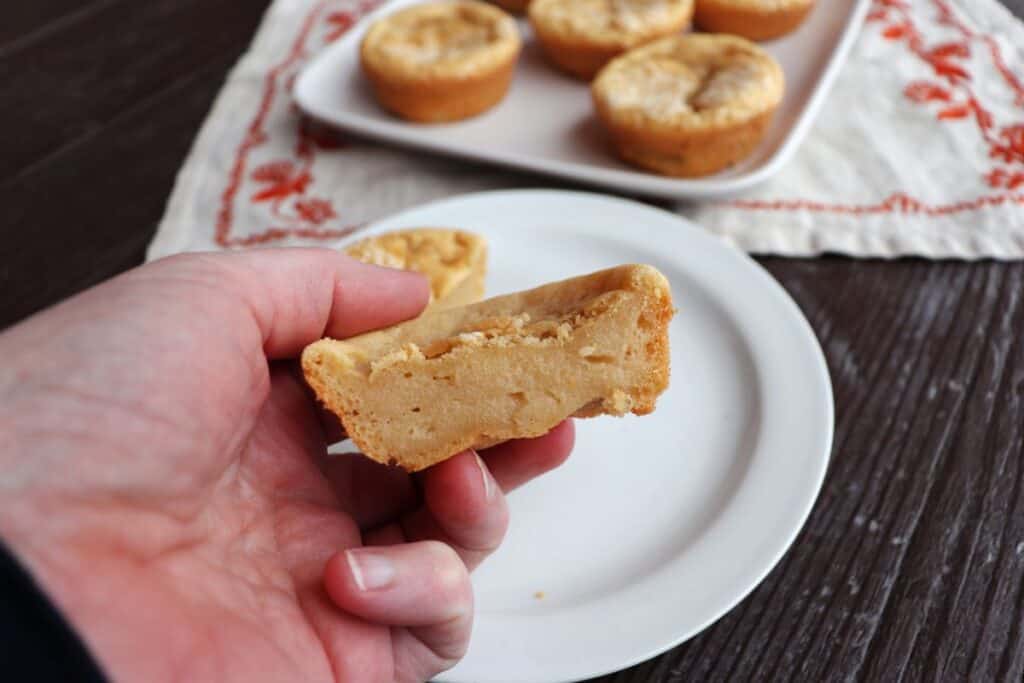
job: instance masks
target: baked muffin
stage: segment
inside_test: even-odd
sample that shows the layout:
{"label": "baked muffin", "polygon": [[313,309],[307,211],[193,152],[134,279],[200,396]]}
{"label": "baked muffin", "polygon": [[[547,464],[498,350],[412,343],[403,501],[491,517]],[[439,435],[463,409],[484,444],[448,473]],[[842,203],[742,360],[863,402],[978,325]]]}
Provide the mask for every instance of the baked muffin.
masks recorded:
{"label": "baked muffin", "polygon": [[487,252],[486,243],[483,237],[466,231],[438,228],[416,228],[385,233],[366,238],[345,248],[346,254],[366,263],[422,273],[429,279],[431,291],[431,305],[436,308],[463,305],[479,301],[484,295]]}
{"label": "baked muffin", "polygon": [[634,47],[683,30],[689,26],[693,12],[693,0],[534,0],[529,4],[528,14],[531,25],[549,61],[572,75],[589,80],[611,59]]}
{"label": "baked muffin", "polygon": [[493,2],[509,12],[516,14],[521,14],[525,13],[529,4],[530,0],[491,0]]}
{"label": "baked muffin", "polygon": [[804,20],[813,8],[815,0],[696,0],[695,21],[698,27],[705,31],[738,35],[753,40],[765,40],[781,36],[795,30]]}
{"label": "baked muffin", "polygon": [[418,122],[439,122],[459,120],[481,113],[498,103],[507,92],[521,47],[520,35],[514,19],[497,7],[475,0],[451,0],[411,6],[381,19],[370,26],[362,41],[360,49],[361,66],[372,86],[375,97],[382,106],[404,118]]}
{"label": "baked muffin", "polygon": [[302,354],[303,374],[321,402],[339,417],[347,432],[362,452],[378,462],[396,464],[410,471],[418,471],[468,448],[484,448],[508,439],[541,436],[569,416],[584,417],[650,413],[669,380],[668,324],[674,313],[671,291],[665,277],[650,265],[627,265],[517,293],[498,297],[464,307],[428,311],[417,318],[392,327],[340,341],[325,338],[307,347]]}
{"label": "baked muffin", "polygon": [[667,38],[636,49],[610,62],[592,83],[592,95],[598,118],[608,130],[616,151],[626,162],[666,175],[684,177],[712,174],[748,156],[762,139],[785,90],[782,68],[768,53],[744,38],[713,34],[692,34]]}

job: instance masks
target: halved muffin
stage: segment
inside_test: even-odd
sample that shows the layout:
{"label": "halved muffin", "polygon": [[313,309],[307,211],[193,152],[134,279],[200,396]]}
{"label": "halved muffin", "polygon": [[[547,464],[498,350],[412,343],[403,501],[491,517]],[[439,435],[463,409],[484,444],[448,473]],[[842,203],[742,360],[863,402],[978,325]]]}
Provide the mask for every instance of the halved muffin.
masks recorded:
{"label": "halved muffin", "polygon": [[305,377],[322,403],[339,417],[350,437],[365,454],[379,462],[397,464],[410,471],[418,471],[468,448],[483,448],[508,439],[541,436],[567,417],[650,413],[669,382],[668,324],[674,312],[668,281],[652,266],[627,265],[466,306],[441,310],[430,309],[414,320],[342,341],[325,339],[308,346],[301,355]]}

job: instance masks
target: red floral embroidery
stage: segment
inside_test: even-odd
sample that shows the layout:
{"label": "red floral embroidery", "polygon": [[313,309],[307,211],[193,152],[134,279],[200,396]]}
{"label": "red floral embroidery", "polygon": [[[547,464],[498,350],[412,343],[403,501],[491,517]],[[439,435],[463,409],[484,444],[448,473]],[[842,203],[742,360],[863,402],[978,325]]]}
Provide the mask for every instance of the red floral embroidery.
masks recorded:
{"label": "red floral embroidery", "polygon": [[[236,152],[217,216],[215,242],[222,247],[248,246],[272,242],[292,237],[321,240],[343,237],[361,228],[361,223],[328,228],[328,223],[340,216],[329,200],[309,195],[315,182],[313,168],[317,150],[333,150],[344,147],[344,140],[336,133],[299,115],[293,105],[288,111],[295,117],[297,132],[294,160],[274,160],[257,166],[247,173],[250,158],[268,139],[267,124],[280,97],[287,96],[304,60],[308,57],[307,47],[313,34],[322,35],[325,42],[336,40],[365,14],[375,9],[381,0],[320,0],[306,17],[286,57],[265,74],[261,102]],[[249,198],[255,205],[268,207],[271,216],[280,224],[254,234],[238,236],[232,234],[235,206],[247,178],[258,186]],[[327,11],[332,6],[342,5],[335,11]]]}
{"label": "red floral embroidery", "polygon": [[873,8],[866,17],[866,21],[871,22],[877,22],[889,20],[889,10],[893,8],[907,8],[906,3],[902,0],[876,0],[875,4]]}
{"label": "red floral embroidery", "polygon": [[[973,118],[983,139],[989,147],[989,157],[1008,163],[1024,163],[1024,124],[1014,124],[1001,128],[998,135],[993,135],[994,117],[981,103],[970,86],[971,77],[966,68],[954,60],[969,58],[971,54],[970,41],[979,39],[978,35],[961,22],[945,0],[932,0],[938,11],[938,23],[955,28],[960,33],[961,39],[926,48],[922,34],[915,27],[909,6],[893,4],[892,0],[876,0],[875,12],[884,11],[886,21],[895,22],[882,31],[882,36],[889,40],[904,40],[911,52],[930,65],[937,76],[949,82],[950,88],[925,81],[917,81],[905,87],[904,94],[909,100],[922,105],[932,102],[946,103],[935,115],[940,121],[952,121]],[[994,40],[989,36],[980,36],[992,55],[995,66],[1014,93],[1018,104],[1024,104],[1024,88],[1014,74],[1008,69]],[[1016,178],[1016,174],[996,169],[983,176],[990,186],[1013,189],[1019,186],[1007,178]]]}
{"label": "red floral embroidery", "polygon": [[944,2],[937,2],[938,15],[938,24],[960,28],[962,33],[974,35],[962,23],[958,21],[951,7]]}
{"label": "red floral embroidery", "polygon": [[907,86],[904,91],[904,95],[909,99],[916,102],[940,101],[949,102],[952,98],[952,94],[946,89],[940,86],[930,83],[922,81],[917,81]]}
{"label": "red floral embroidery", "polygon": [[[303,194],[313,177],[307,172],[296,170],[290,162],[277,162],[258,168],[253,174],[253,179],[264,183],[268,186],[252,195],[252,200],[256,202],[283,199],[295,194]],[[258,174],[262,178],[257,178]]]}
{"label": "red floral embroidery", "polygon": [[332,42],[336,40],[346,32],[354,25],[355,21],[350,13],[341,11],[329,13],[326,19],[331,28],[325,37],[325,42]]}
{"label": "red floral embroidery", "polygon": [[894,213],[932,217],[940,217],[963,212],[974,211],[984,208],[1009,204],[1024,206],[1024,193],[1011,194],[1007,193],[981,197],[977,199],[937,205],[928,204],[915,199],[903,193],[895,193],[878,204],[860,205],[834,204],[804,200],[733,200],[730,205],[737,208],[761,211],[807,211],[858,216]]}
{"label": "red floral embroidery", "polygon": [[[980,42],[986,47],[993,64],[1012,93],[1017,106],[1024,107],[1024,83],[1006,64],[998,44],[992,36],[976,33],[960,21],[946,0],[932,0],[939,24],[953,28],[959,33],[959,39],[928,47],[915,26],[910,5],[904,0],[875,0],[865,21],[884,24],[880,34],[887,40],[904,43],[913,54],[931,67],[937,77],[943,79],[948,85],[922,80],[909,83],[902,92],[908,100],[923,106],[935,103],[941,104],[935,116],[943,121],[973,120],[989,149],[989,156],[1004,163],[1024,166],[1024,123],[1005,124],[995,133],[996,124],[993,114],[985,108],[972,90],[970,74],[958,61],[972,57],[971,42]],[[1024,207],[1024,193],[1012,192],[1024,188],[1024,168],[995,167],[983,176],[988,185],[1007,192],[949,204],[927,204],[900,192],[894,193],[880,203],[867,205],[831,204],[806,200],[734,200],[729,204],[737,208],[760,211],[811,211],[859,216],[894,212],[936,217],[1008,204]]]}
{"label": "red floral embroidery", "polygon": [[942,110],[937,115],[938,120],[946,120],[967,118],[972,113],[972,108],[966,104],[962,104],[960,105],[955,105]]}
{"label": "red floral embroidery", "polygon": [[943,44],[931,49],[928,54],[932,59],[939,59],[952,57],[965,58],[970,57],[970,49],[968,43],[958,42],[952,42]]}
{"label": "red floral embroidery", "polygon": [[970,80],[970,74],[962,67],[948,60],[930,56],[928,60],[934,68],[937,75],[947,78],[952,83],[956,83],[962,80]]}
{"label": "red floral embroidery", "polygon": [[1007,163],[1011,163],[1016,162],[1024,164],[1024,124],[1016,124],[1001,129],[999,133],[999,142],[995,144],[991,150],[991,157],[998,158]]}
{"label": "red floral embroidery", "polygon": [[902,24],[895,24],[888,27],[883,31],[882,35],[887,39],[894,40],[903,38],[911,32],[912,28],[909,24],[904,23]]}
{"label": "red floral embroidery", "polygon": [[986,178],[990,185],[994,187],[1013,190],[1024,187],[1024,172],[1012,172],[1001,168],[997,168],[989,173]]}
{"label": "red floral embroidery", "polygon": [[975,97],[970,99],[969,103],[979,126],[984,131],[988,131],[994,124],[994,119],[991,113],[984,109]]}
{"label": "red floral embroidery", "polygon": [[295,201],[295,207],[297,214],[305,220],[319,225],[329,219],[337,216],[330,202],[322,199],[312,198]]}
{"label": "red floral embroidery", "polygon": [[288,161],[280,161],[267,163],[255,168],[251,176],[254,181],[265,183],[280,183],[285,181],[291,176],[294,171],[294,165]]}
{"label": "red floral embroidery", "polygon": [[[263,184],[264,188],[252,195],[251,200],[256,203],[272,202],[271,212],[280,219],[296,219],[319,226],[326,221],[337,216],[332,205],[328,200],[312,197],[302,197],[306,191],[313,178],[306,165],[301,167],[290,161],[277,161],[264,164],[253,170],[251,177],[255,182]],[[294,214],[288,212],[285,201],[294,196],[296,197],[292,207]]]}

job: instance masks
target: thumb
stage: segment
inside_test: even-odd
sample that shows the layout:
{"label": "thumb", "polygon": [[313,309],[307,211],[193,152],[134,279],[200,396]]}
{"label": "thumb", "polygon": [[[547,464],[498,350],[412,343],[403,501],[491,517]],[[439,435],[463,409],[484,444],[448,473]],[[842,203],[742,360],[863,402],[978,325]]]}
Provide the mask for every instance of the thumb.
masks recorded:
{"label": "thumb", "polygon": [[398,545],[353,548],[337,554],[326,565],[324,575],[325,588],[332,601],[347,612],[382,625],[411,627],[406,636],[396,641],[396,664],[418,660],[419,665],[398,667],[415,669],[432,668],[423,660],[431,660],[441,665],[432,674],[450,666],[464,654],[469,641],[473,612],[473,596],[468,570],[454,550],[446,544],[436,541],[422,541]]}
{"label": "thumb", "polygon": [[304,346],[324,336],[343,338],[396,323],[419,314],[429,300],[429,287],[425,277],[417,273],[364,264],[334,250],[318,248],[282,248],[171,257],[147,266],[154,271],[165,269],[196,269],[204,272],[236,298],[254,322],[262,339],[264,353],[270,359],[296,357]]}

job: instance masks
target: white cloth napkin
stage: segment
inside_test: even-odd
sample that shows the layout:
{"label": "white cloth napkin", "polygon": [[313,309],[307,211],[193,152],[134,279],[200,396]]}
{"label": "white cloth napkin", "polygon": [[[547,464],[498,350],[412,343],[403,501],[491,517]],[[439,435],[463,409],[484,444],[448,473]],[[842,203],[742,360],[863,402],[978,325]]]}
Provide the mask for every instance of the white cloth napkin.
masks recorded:
{"label": "white cloth napkin", "polygon": [[[739,200],[678,206],[678,211],[743,249],[754,252],[806,256],[829,252],[882,257],[913,255],[934,258],[1024,258],[1024,26],[995,0],[874,0],[869,18],[807,140],[780,174]],[[276,0],[268,10],[253,44],[229,76],[182,169],[147,257],[151,259],[177,252],[270,244],[329,244],[371,220],[424,201],[477,190],[546,184],[542,178],[367,142],[353,142],[309,123],[296,110],[288,91],[306,61],[378,4],[375,0]]]}

